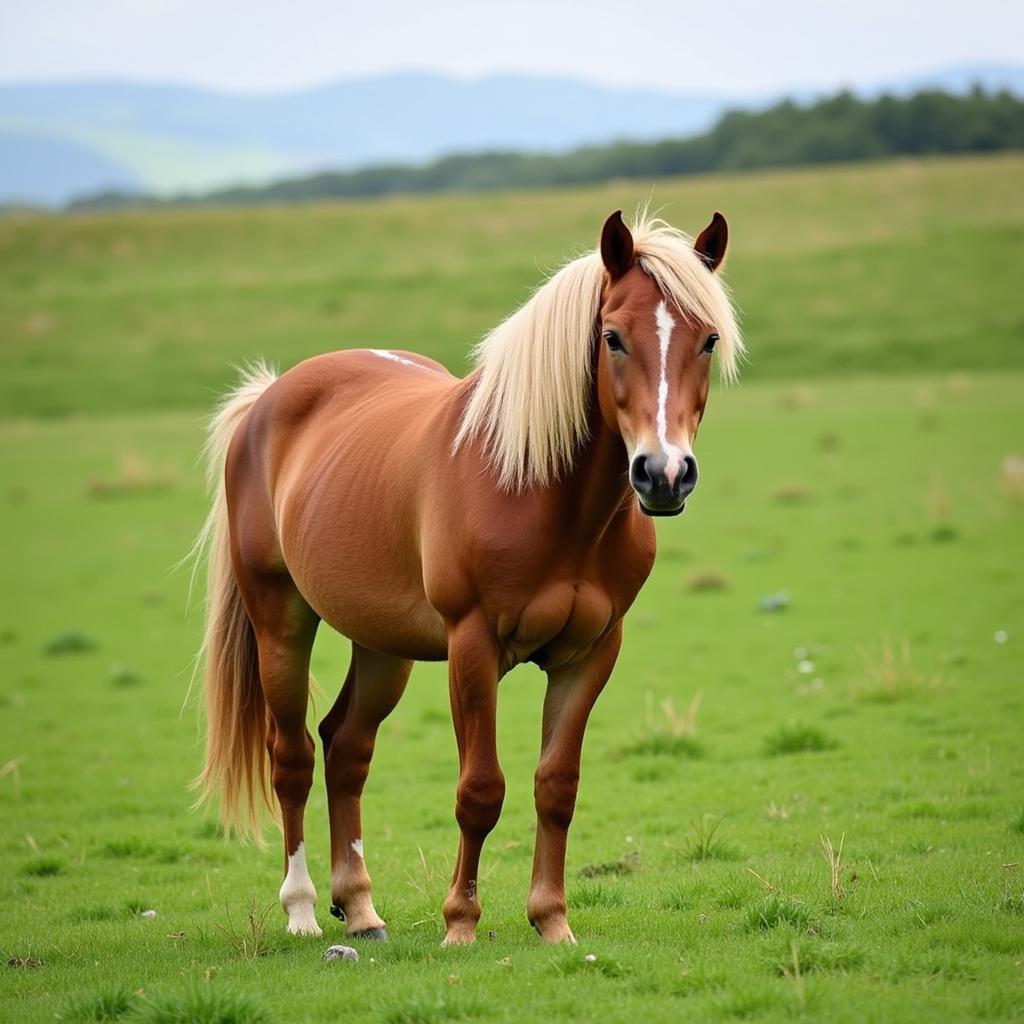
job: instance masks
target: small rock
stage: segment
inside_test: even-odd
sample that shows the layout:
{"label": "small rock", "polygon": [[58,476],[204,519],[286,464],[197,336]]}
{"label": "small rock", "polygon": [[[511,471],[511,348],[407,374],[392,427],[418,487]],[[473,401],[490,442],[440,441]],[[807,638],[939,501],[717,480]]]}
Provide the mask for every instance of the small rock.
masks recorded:
{"label": "small rock", "polygon": [[592,963],[597,960],[597,955],[590,953],[592,954],[587,954],[584,958],[585,962]]}
{"label": "small rock", "polygon": [[759,609],[763,612],[779,612],[787,608],[790,602],[790,595],[788,591],[783,590],[776,593],[766,595],[759,600]]}
{"label": "small rock", "polygon": [[154,909],[148,909],[141,912],[140,916],[145,919],[153,919],[157,917],[157,911]]}
{"label": "small rock", "polygon": [[343,945],[331,945],[324,953],[322,958],[324,962],[331,962],[337,960],[343,960],[357,962],[359,959],[359,955],[356,949]]}

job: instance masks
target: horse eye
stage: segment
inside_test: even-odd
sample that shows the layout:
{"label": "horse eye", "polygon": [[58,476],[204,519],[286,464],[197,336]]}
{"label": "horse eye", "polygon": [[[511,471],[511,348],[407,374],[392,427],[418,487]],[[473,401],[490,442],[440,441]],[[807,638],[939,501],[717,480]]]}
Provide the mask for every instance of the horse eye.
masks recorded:
{"label": "horse eye", "polygon": [[613,330],[608,329],[603,332],[603,336],[610,350],[614,352],[620,352],[624,351],[624,347],[618,334]]}
{"label": "horse eye", "polygon": [[719,339],[719,334],[712,333],[708,338],[703,347],[702,352],[708,354],[710,354],[714,349],[716,343]]}

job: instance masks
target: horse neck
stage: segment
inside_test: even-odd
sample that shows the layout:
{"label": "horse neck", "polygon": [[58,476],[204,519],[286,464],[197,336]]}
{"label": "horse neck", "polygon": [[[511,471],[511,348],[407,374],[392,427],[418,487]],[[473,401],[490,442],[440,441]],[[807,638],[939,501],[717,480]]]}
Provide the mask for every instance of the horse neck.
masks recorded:
{"label": "horse neck", "polygon": [[613,518],[631,499],[628,477],[628,461],[623,440],[607,427],[601,414],[596,394],[591,399],[590,430],[588,439],[579,451],[572,468],[557,486],[562,488],[571,512],[574,536],[585,542],[596,540],[605,530]]}

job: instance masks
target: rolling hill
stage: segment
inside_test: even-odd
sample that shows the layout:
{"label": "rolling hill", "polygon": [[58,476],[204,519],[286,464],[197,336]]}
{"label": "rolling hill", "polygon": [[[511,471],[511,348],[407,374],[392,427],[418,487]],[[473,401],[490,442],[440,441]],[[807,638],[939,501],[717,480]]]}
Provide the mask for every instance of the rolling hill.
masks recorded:
{"label": "rolling hill", "polygon": [[[418,164],[452,152],[472,153],[492,149],[553,153],[623,139],[638,141],[685,136],[707,129],[727,107],[757,109],[769,105],[777,96],[739,96],[727,87],[705,93],[677,93],[604,87],[577,81],[506,75],[470,80],[425,73],[407,73],[341,81],[297,92],[263,95],[237,95],[184,86],[105,81],[0,86],[0,203],[26,202],[57,206],[75,197],[111,189],[165,195],[263,183],[326,169],[350,169],[383,162]],[[926,86],[960,92],[975,82],[1024,94],[1024,70],[973,64],[882,84],[863,93],[870,96],[884,87],[897,93]],[[802,101],[814,97],[810,90],[793,93]]]}

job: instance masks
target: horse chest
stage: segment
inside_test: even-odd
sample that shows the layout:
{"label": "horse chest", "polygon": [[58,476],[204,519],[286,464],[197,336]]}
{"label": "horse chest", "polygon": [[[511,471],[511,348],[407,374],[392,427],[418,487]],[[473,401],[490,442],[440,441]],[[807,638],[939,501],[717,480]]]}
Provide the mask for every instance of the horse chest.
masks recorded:
{"label": "horse chest", "polygon": [[598,639],[604,635],[617,616],[613,599],[602,586],[589,581],[553,584],[540,590],[521,611],[514,626],[504,639],[503,646],[507,667],[526,661],[534,662],[547,671],[570,663],[586,654]]}

